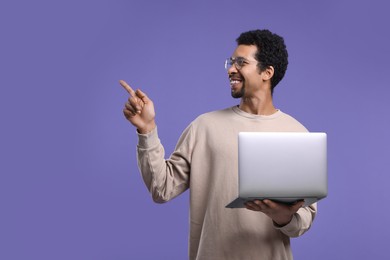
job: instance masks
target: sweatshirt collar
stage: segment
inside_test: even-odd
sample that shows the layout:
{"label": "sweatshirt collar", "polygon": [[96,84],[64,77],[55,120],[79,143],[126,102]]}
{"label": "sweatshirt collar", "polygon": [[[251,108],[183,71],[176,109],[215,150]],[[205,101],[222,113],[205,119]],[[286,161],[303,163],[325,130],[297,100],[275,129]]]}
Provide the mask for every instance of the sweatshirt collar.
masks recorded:
{"label": "sweatshirt collar", "polygon": [[278,117],[283,113],[278,109],[274,114],[268,115],[257,115],[248,113],[238,108],[238,106],[233,106],[232,109],[234,112],[240,116],[252,119],[265,120],[273,119]]}

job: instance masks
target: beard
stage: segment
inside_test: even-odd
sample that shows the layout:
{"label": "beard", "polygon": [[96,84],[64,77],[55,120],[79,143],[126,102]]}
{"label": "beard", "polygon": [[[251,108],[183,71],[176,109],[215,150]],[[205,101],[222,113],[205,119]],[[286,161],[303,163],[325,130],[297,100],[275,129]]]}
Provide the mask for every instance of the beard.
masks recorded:
{"label": "beard", "polygon": [[245,92],[245,88],[243,85],[242,88],[237,92],[231,91],[231,95],[232,97],[237,99],[238,98],[242,98],[244,96]]}

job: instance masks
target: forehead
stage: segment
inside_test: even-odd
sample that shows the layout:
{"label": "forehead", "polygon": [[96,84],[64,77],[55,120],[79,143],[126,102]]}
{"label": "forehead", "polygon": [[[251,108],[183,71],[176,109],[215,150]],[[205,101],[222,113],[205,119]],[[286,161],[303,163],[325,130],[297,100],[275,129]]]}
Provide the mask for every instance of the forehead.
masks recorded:
{"label": "forehead", "polygon": [[232,57],[239,57],[250,58],[250,57],[254,58],[257,51],[257,47],[254,45],[238,45],[233,53]]}

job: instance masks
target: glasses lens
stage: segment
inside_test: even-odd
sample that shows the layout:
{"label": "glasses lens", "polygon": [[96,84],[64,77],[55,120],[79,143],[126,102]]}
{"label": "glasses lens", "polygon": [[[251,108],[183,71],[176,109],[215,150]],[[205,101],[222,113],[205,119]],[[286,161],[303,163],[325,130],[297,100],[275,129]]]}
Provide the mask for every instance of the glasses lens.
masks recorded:
{"label": "glasses lens", "polygon": [[243,58],[239,57],[235,58],[230,58],[226,59],[225,64],[225,69],[228,70],[234,65],[236,69],[240,70],[244,64],[245,62],[245,60]]}
{"label": "glasses lens", "polygon": [[240,70],[242,67],[244,63],[244,59],[240,57],[237,57],[234,62],[235,62],[235,65],[238,70]]}
{"label": "glasses lens", "polygon": [[233,58],[227,58],[225,61],[225,69],[227,70],[231,68],[234,62],[232,59]]}
{"label": "glasses lens", "polygon": [[227,71],[231,66],[231,62],[229,58],[225,60],[224,66]]}

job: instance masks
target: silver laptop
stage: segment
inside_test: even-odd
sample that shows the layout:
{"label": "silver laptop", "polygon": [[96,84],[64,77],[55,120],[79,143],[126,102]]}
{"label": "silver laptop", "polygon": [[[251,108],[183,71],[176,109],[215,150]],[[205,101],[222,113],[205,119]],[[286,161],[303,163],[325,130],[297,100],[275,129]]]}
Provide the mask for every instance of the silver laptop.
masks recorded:
{"label": "silver laptop", "polygon": [[244,203],[256,199],[268,199],[285,203],[293,203],[299,200],[304,200],[307,206],[327,196],[327,133],[289,132],[240,132],[238,136],[238,182],[239,186],[238,197],[226,206],[228,208],[238,208],[245,207]]}

